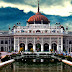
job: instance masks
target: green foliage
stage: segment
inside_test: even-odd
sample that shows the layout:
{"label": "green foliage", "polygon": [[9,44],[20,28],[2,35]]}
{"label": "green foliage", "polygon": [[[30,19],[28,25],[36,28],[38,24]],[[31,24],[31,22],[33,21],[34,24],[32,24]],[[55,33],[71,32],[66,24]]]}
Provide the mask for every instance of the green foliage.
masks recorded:
{"label": "green foliage", "polygon": [[14,51],[14,48],[11,48],[11,51]]}
{"label": "green foliage", "polygon": [[72,61],[72,59],[69,55],[67,58],[67,60]]}

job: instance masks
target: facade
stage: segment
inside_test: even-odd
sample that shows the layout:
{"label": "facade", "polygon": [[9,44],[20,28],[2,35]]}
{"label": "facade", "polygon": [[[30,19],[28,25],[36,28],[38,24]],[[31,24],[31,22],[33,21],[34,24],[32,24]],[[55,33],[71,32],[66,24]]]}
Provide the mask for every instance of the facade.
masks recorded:
{"label": "facade", "polygon": [[25,26],[21,26],[19,22],[19,25],[17,22],[17,25],[14,25],[12,31],[9,26],[9,31],[0,31],[0,51],[14,51],[12,50],[16,51],[20,51],[21,47],[22,49],[22,50],[26,52],[30,52],[32,48],[34,52],[49,52],[52,48],[54,52],[55,51],[62,51],[60,52],[67,50],[65,51],[71,52],[72,50],[72,36],[71,32],[67,32],[62,25],[58,25],[52,26],[50,25],[50,21],[43,15],[39,12],[39,2],[38,4],[38,12],[34,15],[29,18],[27,22],[27,25]]}

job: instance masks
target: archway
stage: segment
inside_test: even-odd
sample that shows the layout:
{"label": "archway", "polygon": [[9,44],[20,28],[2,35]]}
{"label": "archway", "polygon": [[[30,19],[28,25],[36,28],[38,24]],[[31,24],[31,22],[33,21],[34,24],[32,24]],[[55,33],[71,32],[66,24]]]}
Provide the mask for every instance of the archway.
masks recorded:
{"label": "archway", "polygon": [[36,45],[36,49],[38,53],[39,52],[41,51],[41,46],[38,42]]}
{"label": "archway", "polygon": [[4,51],[4,49],[5,48],[1,47],[1,51]]}
{"label": "archway", "polygon": [[33,44],[29,43],[28,46],[28,51],[31,51],[31,47],[33,50]]}
{"label": "archway", "polygon": [[25,51],[25,45],[26,44],[22,43],[20,45],[20,51]]}
{"label": "archway", "polygon": [[40,33],[42,31],[38,30],[37,29],[36,33]]}
{"label": "archway", "polygon": [[44,51],[49,51],[49,44],[45,43],[44,46]]}
{"label": "archway", "polygon": [[53,51],[57,51],[57,44],[53,43],[52,46]]}

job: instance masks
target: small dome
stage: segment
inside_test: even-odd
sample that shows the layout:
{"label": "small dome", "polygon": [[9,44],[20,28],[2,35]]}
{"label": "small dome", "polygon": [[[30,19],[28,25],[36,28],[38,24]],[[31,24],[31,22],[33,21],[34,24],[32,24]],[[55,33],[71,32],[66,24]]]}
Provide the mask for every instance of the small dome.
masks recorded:
{"label": "small dome", "polygon": [[48,17],[46,17],[39,12],[37,12],[37,13],[29,18],[27,22],[30,24],[34,24],[34,22],[37,24],[41,24],[42,21],[43,23],[44,24],[49,24],[51,22],[46,18]]}

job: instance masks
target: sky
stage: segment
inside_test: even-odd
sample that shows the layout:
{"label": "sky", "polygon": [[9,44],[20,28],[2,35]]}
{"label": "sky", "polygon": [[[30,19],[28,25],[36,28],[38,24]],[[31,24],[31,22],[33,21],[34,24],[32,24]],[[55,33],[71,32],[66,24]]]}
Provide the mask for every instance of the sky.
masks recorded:
{"label": "sky", "polygon": [[[26,25],[26,21],[33,15],[37,12],[37,5],[38,7],[37,3],[38,4],[37,0],[0,0],[0,30],[8,30],[9,25],[11,27],[18,22],[20,22],[22,26],[25,26]],[[39,5],[40,3],[40,12],[47,17],[50,21],[52,26],[54,26],[56,22],[61,22],[59,23],[65,27],[68,26],[69,30],[71,30],[72,32],[72,24],[71,26],[72,22],[72,0],[40,0]]]}

